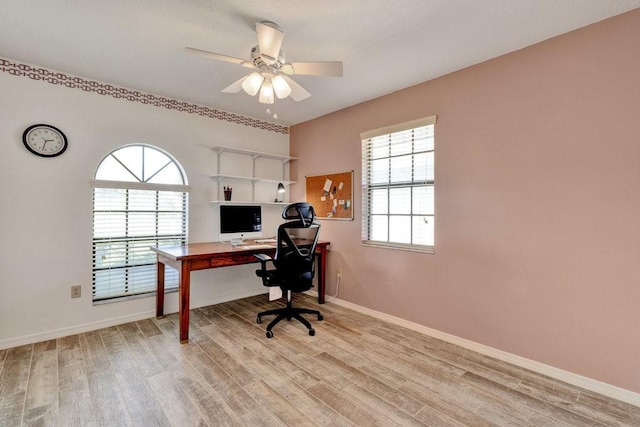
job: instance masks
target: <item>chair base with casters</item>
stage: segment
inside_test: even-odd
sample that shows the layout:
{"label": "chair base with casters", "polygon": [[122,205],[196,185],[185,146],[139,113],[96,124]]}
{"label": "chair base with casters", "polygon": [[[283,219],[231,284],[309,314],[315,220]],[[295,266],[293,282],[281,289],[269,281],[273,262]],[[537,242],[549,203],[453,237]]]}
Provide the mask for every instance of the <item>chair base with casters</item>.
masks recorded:
{"label": "chair base with casters", "polygon": [[312,314],[316,316],[318,321],[322,321],[324,316],[317,310],[295,307],[292,306],[291,291],[287,291],[287,305],[283,308],[273,309],[258,313],[256,321],[258,324],[262,324],[262,316],[276,315],[278,316],[268,324],[266,331],[266,338],[272,338],[273,336],[272,328],[282,320],[285,319],[289,321],[294,318],[307,327],[310,336],[315,336],[315,330],[312,326],[301,314]]}

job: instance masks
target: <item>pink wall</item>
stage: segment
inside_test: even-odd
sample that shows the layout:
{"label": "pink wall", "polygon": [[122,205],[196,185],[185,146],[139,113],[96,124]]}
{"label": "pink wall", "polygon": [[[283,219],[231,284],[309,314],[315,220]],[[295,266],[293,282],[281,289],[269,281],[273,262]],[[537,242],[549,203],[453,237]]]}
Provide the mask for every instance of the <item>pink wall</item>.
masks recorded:
{"label": "pink wall", "polygon": [[[323,221],[322,238],[332,241],[328,295],[335,292],[335,268],[344,269],[339,298],[483,344],[639,393],[640,389],[640,9],[460,71],[293,127],[291,131],[291,153],[300,159],[292,164],[292,179],[304,183],[305,175],[355,170],[355,222]],[[436,253],[432,255],[360,246],[360,132],[435,114],[439,115],[436,127]],[[292,187],[292,199],[304,199],[304,184]]]}

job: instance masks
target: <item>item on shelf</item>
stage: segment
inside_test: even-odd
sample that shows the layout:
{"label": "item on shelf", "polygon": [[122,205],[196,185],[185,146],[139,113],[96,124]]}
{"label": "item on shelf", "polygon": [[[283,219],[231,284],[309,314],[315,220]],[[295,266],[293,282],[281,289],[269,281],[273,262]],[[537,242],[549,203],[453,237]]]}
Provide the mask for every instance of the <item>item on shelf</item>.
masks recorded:
{"label": "item on shelf", "polygon": [[230,187],[225,186],[224,189],[224,197],[225,201],[231,201],[232,195],[232,188]]}
{"label": "item on shelf", "polygon": [[282,197],[284,197],[285,189],[284,185],[281,183],[279,183],[277,189],[276,196],[274,202],[275,203],[280,203],[284,201],[285,200],[279,200],[279,196],[282,195]]}

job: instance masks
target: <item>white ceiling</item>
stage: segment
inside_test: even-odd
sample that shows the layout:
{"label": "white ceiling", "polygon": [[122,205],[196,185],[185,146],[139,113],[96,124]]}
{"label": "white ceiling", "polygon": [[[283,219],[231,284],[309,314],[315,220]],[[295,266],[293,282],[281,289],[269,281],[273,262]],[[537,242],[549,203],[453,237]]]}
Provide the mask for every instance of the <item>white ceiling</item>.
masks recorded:
{"label": "white ceiling", "polygon": [[[192,0],[0,0],[0,56],[104,82],[178,99],[285,125],[296,124],[469,66],[638,7],[640,0]],[[288,61],[338,60],[344,62],[344,78],[295,76],[295,80],[311,93],[311,97],[296,104],[292,99],[278,100],[271,110],[279,113],[277,122],[265,114],[267,107],[245,93],[225,94],[221,90],[247,73],[248,69],[232,64],[185,53],[182,48],[188,46],[248,59],[250,50],[256,44],[255,23],[262,20],[275,21],[285,32],[283,47]]]}

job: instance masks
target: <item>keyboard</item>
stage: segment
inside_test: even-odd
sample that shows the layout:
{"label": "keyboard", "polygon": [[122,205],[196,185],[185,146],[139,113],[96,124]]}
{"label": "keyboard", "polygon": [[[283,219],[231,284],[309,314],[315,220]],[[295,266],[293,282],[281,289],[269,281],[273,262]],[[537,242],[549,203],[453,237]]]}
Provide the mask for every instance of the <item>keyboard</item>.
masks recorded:
{"label": "keyboard", "polygon": [[274,247],[273,245],[265,244],[244,244],[242,245],[238,245],[237,248],[243,250],[266,249],[273,249]]}
{"label": "keyboard", "polygon": [[273,244],[277,243],[277,240],[274,238],[270,238],[266,239],[256,239],[255,242],[261,244]]}

